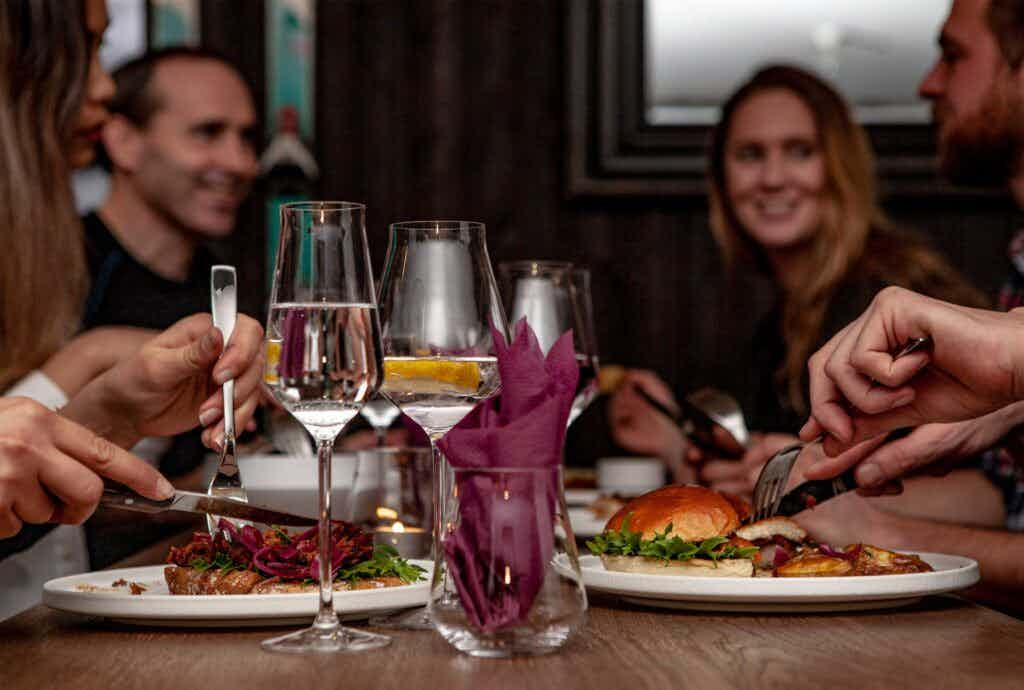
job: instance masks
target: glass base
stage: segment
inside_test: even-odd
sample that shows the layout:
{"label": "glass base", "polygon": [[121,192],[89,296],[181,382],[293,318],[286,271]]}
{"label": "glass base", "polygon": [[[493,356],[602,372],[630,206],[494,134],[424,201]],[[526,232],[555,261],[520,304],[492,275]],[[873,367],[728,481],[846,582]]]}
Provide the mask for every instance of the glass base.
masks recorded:
{"label": "glass base", "polygon": [[390,644],[391,638],[386,636],[340,626],[322,627],[315,626],[264,641],[260,644],[264,650],[275,652],[296,653],[333,653],[358,652],[381,648]]}
{"label": "glass base", "polygon": [[560,649],[573,634],[575,628],[568,626],[552,626],[542,633],[529,628],[488,633],[483,633],[466,626],[457,626],[439,625],[436,630],[456,649],[471,656],[483,658],[504,658],[516,656],[533,656],[549,654]]}
{"label": "glass base", "polygon": [[391,629],[408,630],[434,630],[435,626],[429,615],[427,607],[421,607],[416,609],[400,611],[386,615],[371,617],[368,623],[372,626]]}

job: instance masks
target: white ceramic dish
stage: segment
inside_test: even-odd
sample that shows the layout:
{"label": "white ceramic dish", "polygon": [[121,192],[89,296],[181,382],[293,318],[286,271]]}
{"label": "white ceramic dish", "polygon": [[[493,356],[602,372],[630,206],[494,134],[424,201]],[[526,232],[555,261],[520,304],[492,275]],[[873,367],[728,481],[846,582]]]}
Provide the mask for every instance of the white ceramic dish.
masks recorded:
{"label": "white ceramic dish", "polygon": [[[164,565],[101,571],[53,579],[44,585],[43,602],[53,608],[76,613],[103,617],[131,624],[182,627],[231,627],[308,624],[315,615],[318,604],[318,593],[258,595],[215,595],[193,596],[169,594],[163,575]],[[408,585],[370,590],[336,591],[333,598],[335,609],[344,620],[360,619],[381,611],[425,605],[429,595],[430,561],[409,560],[427,570],[420,581]],[[123,588],[112,588],[112,583],[121,578],[147,586],[147,591],[133,596]]]}
{"label": "white ceramic dish", "polygon": [[[934,568],[935,572],[881,576],[801,578],[727,578],[653,575],[607,571],[598,557],[589,555],[579,558],[583,581],[588,590],[617,594],[630,603],[662,608],[742,612],[803,613],[888,608],[916,603],[922,596],[946,593],[966,588],[979,581],[978,562],[968,558],[943,554],[919,553],[921,557]],[[567,571],[564,560],[555,564]]]}
{"label": "white ceramic dish", "polygon": [[589,509],[580,507],[568,507],[567,512],[574,535],[577,538],[589,539],[602,533],[607,520],[596,518]]}

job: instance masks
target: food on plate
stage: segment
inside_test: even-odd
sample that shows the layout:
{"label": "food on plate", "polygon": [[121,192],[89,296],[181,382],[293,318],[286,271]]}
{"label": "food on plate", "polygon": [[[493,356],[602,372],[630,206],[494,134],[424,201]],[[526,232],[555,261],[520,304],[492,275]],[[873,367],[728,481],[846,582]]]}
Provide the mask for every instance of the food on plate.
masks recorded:
{"label": "food on plate", "polygon": [[626,499],[620,495],[616,494],[610,495],[602,494],[585,507],[593,515],[595,519],[602,519],[606,520],[620,510],[626,503]]}
{"label": "food on plate", "polygon": [[854,544],[842,549],[816,543],[799,524],[784,516],[743,524],[750,516],[750,505],[741,499],[700,486],[674,485],[651,491],[628,502],[610,518],[602,534],[586,543],[590,551],[600,557],[607,570],[649,574],[727,577],[807,577],[904,574],[931,571],[931,567],[916,555],[896,553],[865,544]]}
{"label": "food on plate", "polygon": [[[262,533],[248,524],[239,528],[229,521],[221,519],[215,536],[197,531],[187,546],[170,548],[164,573],[169,593],[188,595],[221,594],[261,594],[308,592],[319,590],[319,540],[316,526],[295,536],[276,526]],[[372,536],[350,523],[335,521],[332,526],[334,590],[364,589],[397,586],[418,581],[425,570],[400,558],[393,547],[383,544],[373,545]]]}
{"label": "food on plate", "polygon": [[577,468],[567,467],[563,469],[564,485],[564,489],[596,489],[596,471],[592,468]]}

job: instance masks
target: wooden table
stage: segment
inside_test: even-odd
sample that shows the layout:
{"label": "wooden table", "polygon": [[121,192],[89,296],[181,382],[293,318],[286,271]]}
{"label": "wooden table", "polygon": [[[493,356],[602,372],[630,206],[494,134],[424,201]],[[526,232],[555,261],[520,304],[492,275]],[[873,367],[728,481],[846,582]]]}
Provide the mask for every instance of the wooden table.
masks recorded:
{"label": "wooden table", "polygon": [[[953,597],[932,597],[911,608],[866,613],[801,616],[718,615],[664,611],[628,606],[606,596],[593,599],[587,627],[559,653],[545,657],[482,661],[457,653],[432,632],[393,632],[393,644],[381,651],[325,657],[295,657],[262,652],[258,643],[282,629],[172,629],[133,627],[38,607],[0,625],[0,687],[4,690],[58,688],[81,690],[185,688],[189,689],[302,690],[372,688],[376,690],[542,688],[600,690],[607,688],[735,689],[786,688],[864,689],[869,688],[914,688],[970,690],[1024,688],[1024,622]],[[150,553],[130,562],[155,562]]]}

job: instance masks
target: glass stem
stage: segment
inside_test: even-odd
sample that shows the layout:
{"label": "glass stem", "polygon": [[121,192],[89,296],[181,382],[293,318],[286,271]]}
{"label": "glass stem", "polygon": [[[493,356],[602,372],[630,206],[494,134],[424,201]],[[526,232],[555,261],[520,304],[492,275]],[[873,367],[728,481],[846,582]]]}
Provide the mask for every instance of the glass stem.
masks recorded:
{"label": "glass stem", "polygon": [[319,473],[318,481],[319,497],[318,505],[319,553],[318,563],[319,567],[320,601],[318,613],[313,626],[320,629],[340,631],[338,619],[333,607],[332,546],[331,504],[333,439],[322,439],[317,440],[318,463]]}
{"label": "glass stem", "polygon": [[376,437],[376,445],[379,449],[386,445],[386,439],[388,427],[381,427],[375,426],[374,430]]}

